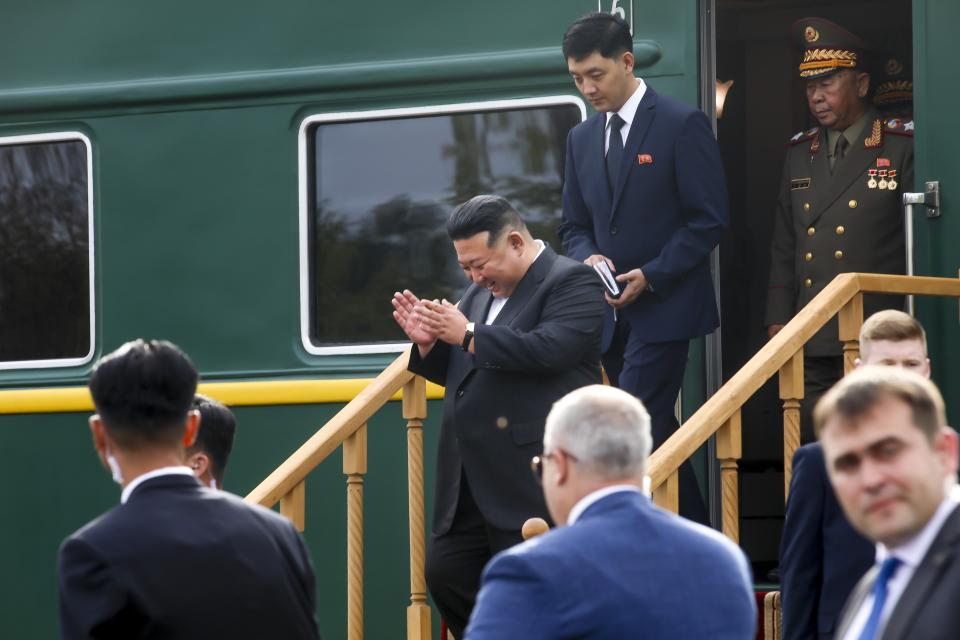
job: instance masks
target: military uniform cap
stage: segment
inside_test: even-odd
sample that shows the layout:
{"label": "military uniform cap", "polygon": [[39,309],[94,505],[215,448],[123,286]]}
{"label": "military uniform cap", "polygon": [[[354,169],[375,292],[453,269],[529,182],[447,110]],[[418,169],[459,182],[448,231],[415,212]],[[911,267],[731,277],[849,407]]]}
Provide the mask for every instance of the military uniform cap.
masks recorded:
{"label": "military uniform cap", "polygon": [[799,20],[792,25],[791,30],[801,47],[803,54],[799,69],[799,76],[804,79],[818,78],[845,69],[867,70],[867,52],[869,48],[866,42],[837,24],[822,18],[812,17]]}
{"label": "military uniform cap", "polygon": [[895,49],[888,53],[882,58],[882,62],[875,87],[873,102],[881,109],[908,104],[913,100],[912,64],[910,53],[905,49]]}

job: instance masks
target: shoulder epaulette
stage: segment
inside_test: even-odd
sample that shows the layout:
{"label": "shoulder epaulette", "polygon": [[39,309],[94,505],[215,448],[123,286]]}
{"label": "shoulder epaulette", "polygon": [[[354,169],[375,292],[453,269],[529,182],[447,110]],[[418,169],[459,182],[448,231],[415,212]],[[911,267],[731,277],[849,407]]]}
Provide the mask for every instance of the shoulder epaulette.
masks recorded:
{"label": "shoulder epaulette", "polygon": [[884,133],[912,137],[914,134],[914,121],[900,118],[888,118],[883,123]]}
{"label": "shoulder epaulette", "polygon": [[792,136],[787,142],[787,146],[794,146],[812,139],[818,136],[819,132],[819,127],[814,127],[805,131],[801,131]]}

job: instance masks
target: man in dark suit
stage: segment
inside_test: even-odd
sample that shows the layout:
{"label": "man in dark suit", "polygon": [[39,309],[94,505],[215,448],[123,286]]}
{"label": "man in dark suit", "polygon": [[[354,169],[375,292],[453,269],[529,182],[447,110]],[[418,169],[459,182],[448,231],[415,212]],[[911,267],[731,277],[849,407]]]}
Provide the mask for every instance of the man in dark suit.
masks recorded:
{"label": "man in dark suit", "polygon": [[529,459],[541,451],[544,423],[551,404],[570,390],[600,381],[599,348],[603,310],[602,283],[590,267],[556,255],[547,245],[533,238],[513,207],[503,198],[483,194],[468,201],[453,211],[446,225],[460,265],[471,281],[458,306],[419,299],[408,291],[394,295],[395,318],[415,344],[409,364],[410,370],[446,387],[438,457],[433,529],[426,561],[427,582],[437,607],[456,637],[461,637],[476,596],[481,570],[493,554],[521,541],[522,522],[533,516],[548,517],[541,491],[529,472]]}
{"label": "man in dark suit", "polygon": [[314,616],[315,592],[313,569],[302,539],[289,521],[268,509],[244,504],[238,497],[203,487],[185,464],[185,448],[193,444],[198,428],[198,412],[191,410],[198,374],[187,357],[169,342],[136,340],[99,360],[88,384],[98,413],[89,419],[96,453],[123,489],[120,505],[71,535],[60,548],[59,565],[61,638],[70,639],[99,639],[319,638]]}
{"label": "man in dark suit", "polygon": [[232,411],[226,406],[214,399],[201,394],[196,394],[191,407],[199,412],[200,424],[196,440],[193,445],[187,448],[187,464],[203,485],[216,489],[222,489],[224,476],[236,433],[236,420]]}
{"label": "man in dark suit", "polygon": [[[868,103],[870,83],[868,44],[838,25],[820,18],[807,18],[796,22],[792,28],[804,54],[798,72],[805,81],[808,106],[818,126],[792,136],[788,144],[774,223],[766,318],[770,338],[841,272],[905,273],[905,248],[901,194],[913,187],[913,122],[897,118],[884,119]],[[801,407],[801,442],[814,441],[810,416],[818,398],[844,374],[837,320],[833,319],[804,346],[805,395]],[[863,297],[866,317],[883,308],[903,308],[903,297],[871,295]]]}
{"label": "man in dark suit", "polygon": [[814,419],[832,486],[849,521],[863,535],[877,544],[876,564],[857,585],[844,608],[836,637],[840,640],[943,640],[956,638],[960,623],[960,519],[956,480],[958,456],[958,434],[946,426],[943,399],[933,383],[918,374],[895,367],[866,366],[846,376],[822,398],[815,409]]}
{"label": "man in dark suit", "polygon": [[[563,221],[560,232],[567,255],[592,266],[603,260],[614,273],[623,290],[618,298],[609,297],[604,336],[604,364],[611,382],[640,398],[651,414],[655,449],[678,428],[674,409],[683,378],[690,339],[710,333],[719,323],[709,263],[710,252],[718,243],[730,217],[720,153],[708,118],[699,110],[660,94],[635,75],[632,37],[624,20],[606,13],[592,13],[572,23],[563,38],[563,52],[577,88],[599,113],[572,129],[567,140],[563,194]],[[707,516],[689,464],[681,467],[681,513],[704,521]]]}
{"label": "man in dark suit", "polygon": [[[795,453],[780,552],[780,565],[783,625],[782,640],[833,639],[841,608],[858,580],[873,563],[875,556],[874,545],[851,527],[843,513],[830,484],[820,443],[813,443],[800,447]],[[924,330],[918,321],[902,311],[884,310],[869,317],[862,326],[859,338],[861,356],[856,365],[896,366],[929,378],[930,370]]]}
{"label": "man in dark suit", "polygon": [[534,471],[541,477],[547,505],[559,528],[498,554],[484,571],[482,588],[466,634],[469,640],[592,638],[753,640],[757,620],[747,559],[736,545],[715,531],[658,509],[641,492],[646,461],[651,447],[650,419],[640,401],[623,390],[595,385],[572,392],[555,404],[547,419],[543,454],[533,460]]}

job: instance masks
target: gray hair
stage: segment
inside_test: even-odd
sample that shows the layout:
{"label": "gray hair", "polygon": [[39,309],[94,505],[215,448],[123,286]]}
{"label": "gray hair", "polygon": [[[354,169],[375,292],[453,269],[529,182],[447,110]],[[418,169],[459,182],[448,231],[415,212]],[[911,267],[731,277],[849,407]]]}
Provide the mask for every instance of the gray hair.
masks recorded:
{"label": "gray hair", "polygon": [[544,449],[560,448],[569,453],[594,474],[605,479],[638,478],[644,474],[652,443],[649,414],[637,398],[617,388],[600,385],[592,385],[575,390],[554,403],[546,421],[544,440]]}

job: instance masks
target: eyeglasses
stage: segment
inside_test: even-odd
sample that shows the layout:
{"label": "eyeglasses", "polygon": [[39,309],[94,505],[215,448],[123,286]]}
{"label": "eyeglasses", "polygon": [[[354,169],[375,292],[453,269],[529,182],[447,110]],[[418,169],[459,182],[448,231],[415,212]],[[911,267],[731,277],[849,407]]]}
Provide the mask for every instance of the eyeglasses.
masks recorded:
{"label": "eyeglasses", "polygon": [[542,484],[543,466],[543,461],[552,458],[557,457],[558,453],[562,453],[566,457],[576,463],[577,458],[568,452],[561,449],[556,449],[555,451],[547,452],[532,458],[530,463],[532,472],[538,483]]}

